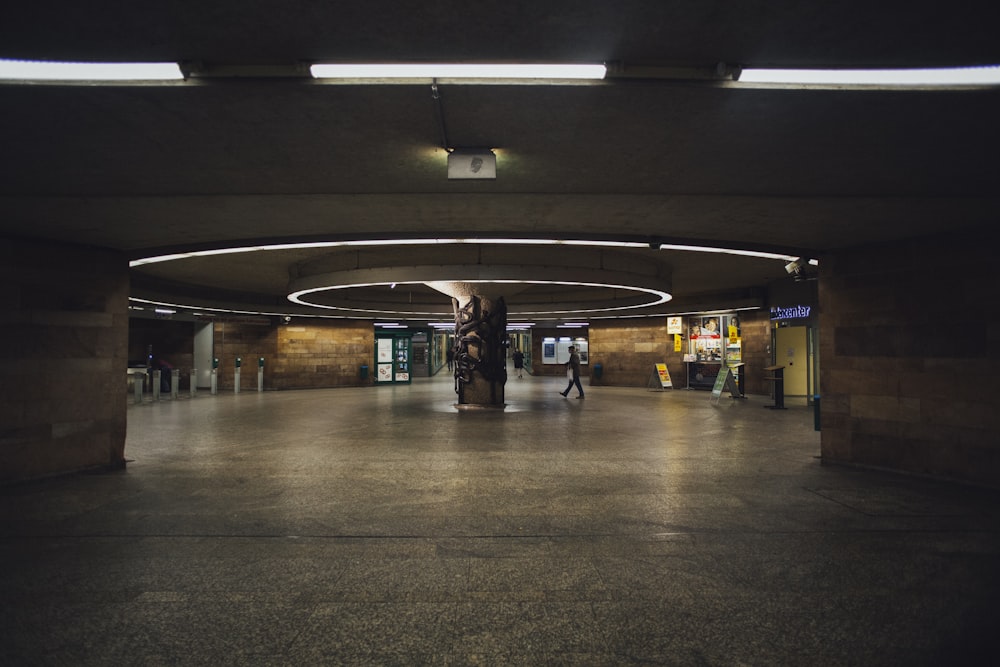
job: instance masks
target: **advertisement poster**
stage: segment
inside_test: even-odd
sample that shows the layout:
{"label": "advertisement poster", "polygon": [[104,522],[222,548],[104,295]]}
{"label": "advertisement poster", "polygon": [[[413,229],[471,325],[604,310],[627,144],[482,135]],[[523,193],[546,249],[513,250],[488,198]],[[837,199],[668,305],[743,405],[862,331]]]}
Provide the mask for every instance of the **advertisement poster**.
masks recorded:
{"label": "advertisement poster", "polygon": [[393,342],[391,338],[379,338],[377,341],[377,362],[381,363],[392,362],[393,358]]}
{"label": "advertisement poster", "polygon": [[554,342],[543,342],[543,363],[556,363],[556,346]]}
{"label": "advertisement poster", "polygon": [[721,339],[720,317],[702,317],[700,318],[691,318],[690,335],[690,339]]}
{"label": "advertisement poster", "polygon": [[667,334],[676,334],[678,335],[683,333],[683,322],[681,317],[677,316],[672,316],[667,318]]}
{"label": "advertisement poster", "polygon": [[392,381],[392,375],[393,367],[391,363],[386,364],[377,364],[377,381],[382,382],[387,382]]}
{"label": "advertisement poster", "polygon": [[657,374],[662,387],[667,388],[672,387],[672,383],[668,369],[665,363],[656,363],[656,368]]}

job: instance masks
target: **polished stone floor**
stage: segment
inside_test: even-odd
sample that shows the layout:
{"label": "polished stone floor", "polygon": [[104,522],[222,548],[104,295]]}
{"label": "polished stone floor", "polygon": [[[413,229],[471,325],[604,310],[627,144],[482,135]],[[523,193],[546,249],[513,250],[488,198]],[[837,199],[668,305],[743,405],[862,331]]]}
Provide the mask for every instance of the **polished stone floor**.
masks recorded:
{"label": "polished stone floor", "polygon": [[398,386],[233,394],[151,402],[128,407],[127,470],[0,487],[0,665],[1000,665],[1000,496],[992,491],[884,473],[821,465],[812,408],[767,409],[768,397],[713,400],[709,392],[588,387],[586,400],[563,399],[564,378],[509,379],[506,409],[456,410],[450,377]]}

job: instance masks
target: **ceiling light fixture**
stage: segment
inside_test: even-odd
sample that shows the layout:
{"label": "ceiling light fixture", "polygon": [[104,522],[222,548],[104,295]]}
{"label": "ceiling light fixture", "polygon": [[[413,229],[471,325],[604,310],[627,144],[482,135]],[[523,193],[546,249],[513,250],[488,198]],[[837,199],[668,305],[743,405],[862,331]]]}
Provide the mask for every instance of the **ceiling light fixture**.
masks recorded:
{"label": "ceiling light fixture", "polygon": [[[510,279],[496,279],[486,280],[473,279],[460,281],[471,284],[487,283],[491,284],[530,285],[552,285],[599,288],[618,290],[640,293],[648,295],[648,301],[624,306],[586,307],[569,310],[552,310],[528,311],[520,314],[528,316],[553,315],[565,315],[573,313],[588,313],[633,310],[660,305],[668,302],[673,298],[671,294],[655,287],[586,281]],[[389,283],[372,282],[370,283],[354,283],[330,284],[299,289],[287,295],[288,300],[298,305],[331,310],[386,316],[396,314],[399,310],[391,310],[333,305],[314,300],[310,295],[331,291],[356,289],[384,285]],[[409,315],[418,316],[434,316],[440,314],[432,312],[414,311]],[[397,283],[401,284],[417,284],[415,283]]]}
{"label": "ceiling light fixture", "polygon": [[147,81],[180,80],[185,79],[178,63],[154,63],[75,62],[10,60],[0,60],[0,80],[17,81]]}
{"label": "ceiling light fixture", "polygon": [[[129,267],[134,267],[163,262],[218,255],[274,250],[292,250],[316,248],[417,245],[481,244],[488,245],[562,245],[619,248],[649,248],[649,243],[601,240],[528,239],[506,238],[433,238],[431,239],[379,239],[275,244],[231,247],[151,256],[130,260]],[[780,260],[787,262],[797,259],[799,255],[794,255],[728,248],[689,245],[662,244],[660,250],[668,250],[716,253]]]}
{"label": "ceiling light fixture", "polygon": [[599,80],[606,76],[606,67],[602,64],[521,64],[475,63],[319,63],[311,65],[310,70],[313,77],[319,79],[343,79],[376,82],[391,80],[436,79],[516,79],[553,80],[568,79]]}
{"label": "ceiling light fixture", "polygon": [[905,69],[784,69],[750,68],[743,69],[738,78],[739,83],[749,83],[827,86],[925,87],[1000,86],[1000,65],[976,67]]}
{"label": "ceiling light fixture", "polygon": [[461,180],[480,179],[495,180],[497,168],[496,155],[491,149],[455,149],[448,154],[447,163],[448,180]]}

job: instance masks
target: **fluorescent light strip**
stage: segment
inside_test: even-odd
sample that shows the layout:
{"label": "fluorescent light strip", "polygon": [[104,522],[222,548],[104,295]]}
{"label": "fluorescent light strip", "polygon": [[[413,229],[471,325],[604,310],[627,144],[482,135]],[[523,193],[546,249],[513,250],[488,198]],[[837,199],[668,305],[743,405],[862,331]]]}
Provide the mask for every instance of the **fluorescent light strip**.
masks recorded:
{"label": "fluorescent light strip", "polygon": [[183,80],[184,76],[177,63],[115,63],[0,60],[0,80],[37,81],[132,81]]}
{"label": "fluorescent light strip", "polygon": [[442,63],[326,64],[313,64],[309,69],[314,78],[375,80],[388,79],[544,79],[552,80],[567,79],[604,79],[607,68],[602,64],[504,64]]}
{"label": "fluorescent light strip", "polygon": [[[272,311],[248,310],[229,308],[217,308],[152,300],[135,297],[129,297],[130,302],[184,309],[206,311],[210,317],[217,313],[247,315],[274,316],[288,316],[287,311],[277,312]],[[346,315],[319,315],[294,313],[295,317],[306,317],[316,319],[358,319],[354,316]],[[144,308],[130,305],[133,310],[144,310]]]}
{"label": "fluorescent light strip", "polygon": [[991,65],[979,67],[920,69],[761,69],[749,68],[742,71],[739,78],[739,83],[756,83],[818,85],[846,85],[900,87],[937,87],[992,86],[1000,85],[1000,66]]}
{"label": "fluorescent light strip", "polygon": [[[529,239],[501,238],[467,239],[450,238],[446,239],[384,239],[278,244],[234,247],[146,257],[130,261],[130,268],[156,263],[209,256],[260,251],[344,247],[374,246],[474,244],[509,245],[560,245],[606,247],[650,248],[648,243],[591,240]],[[780,260],[786,262],[798,259],[799,255],[793,255],[736,249],[686,245],[666,244],[658,247],[663,250],[670,250],[726,254]]]}

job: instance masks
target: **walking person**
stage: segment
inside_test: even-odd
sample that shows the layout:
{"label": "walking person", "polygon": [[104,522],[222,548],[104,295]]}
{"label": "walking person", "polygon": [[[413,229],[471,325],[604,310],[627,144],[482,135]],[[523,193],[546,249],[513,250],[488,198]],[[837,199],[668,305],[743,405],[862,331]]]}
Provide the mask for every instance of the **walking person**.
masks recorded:
{"label": "walking person", "polygon": [[570,357],[569,361],[565,365],[567,369],[567,377],[569,381],[567,388],[564,392],[560,392],[563,397],[566,397],[571,389],[575,385],[579,393],[576,399],[584,399],[584,391],[580,382],[580,358],[574,345],[569,347]]}
{"label": "walking person", "polygon": [[523,370],[524,354],[519,349],[515,349],[512,356],[513,357],[514,367],[516,369],[518,378],[523,378]]}

